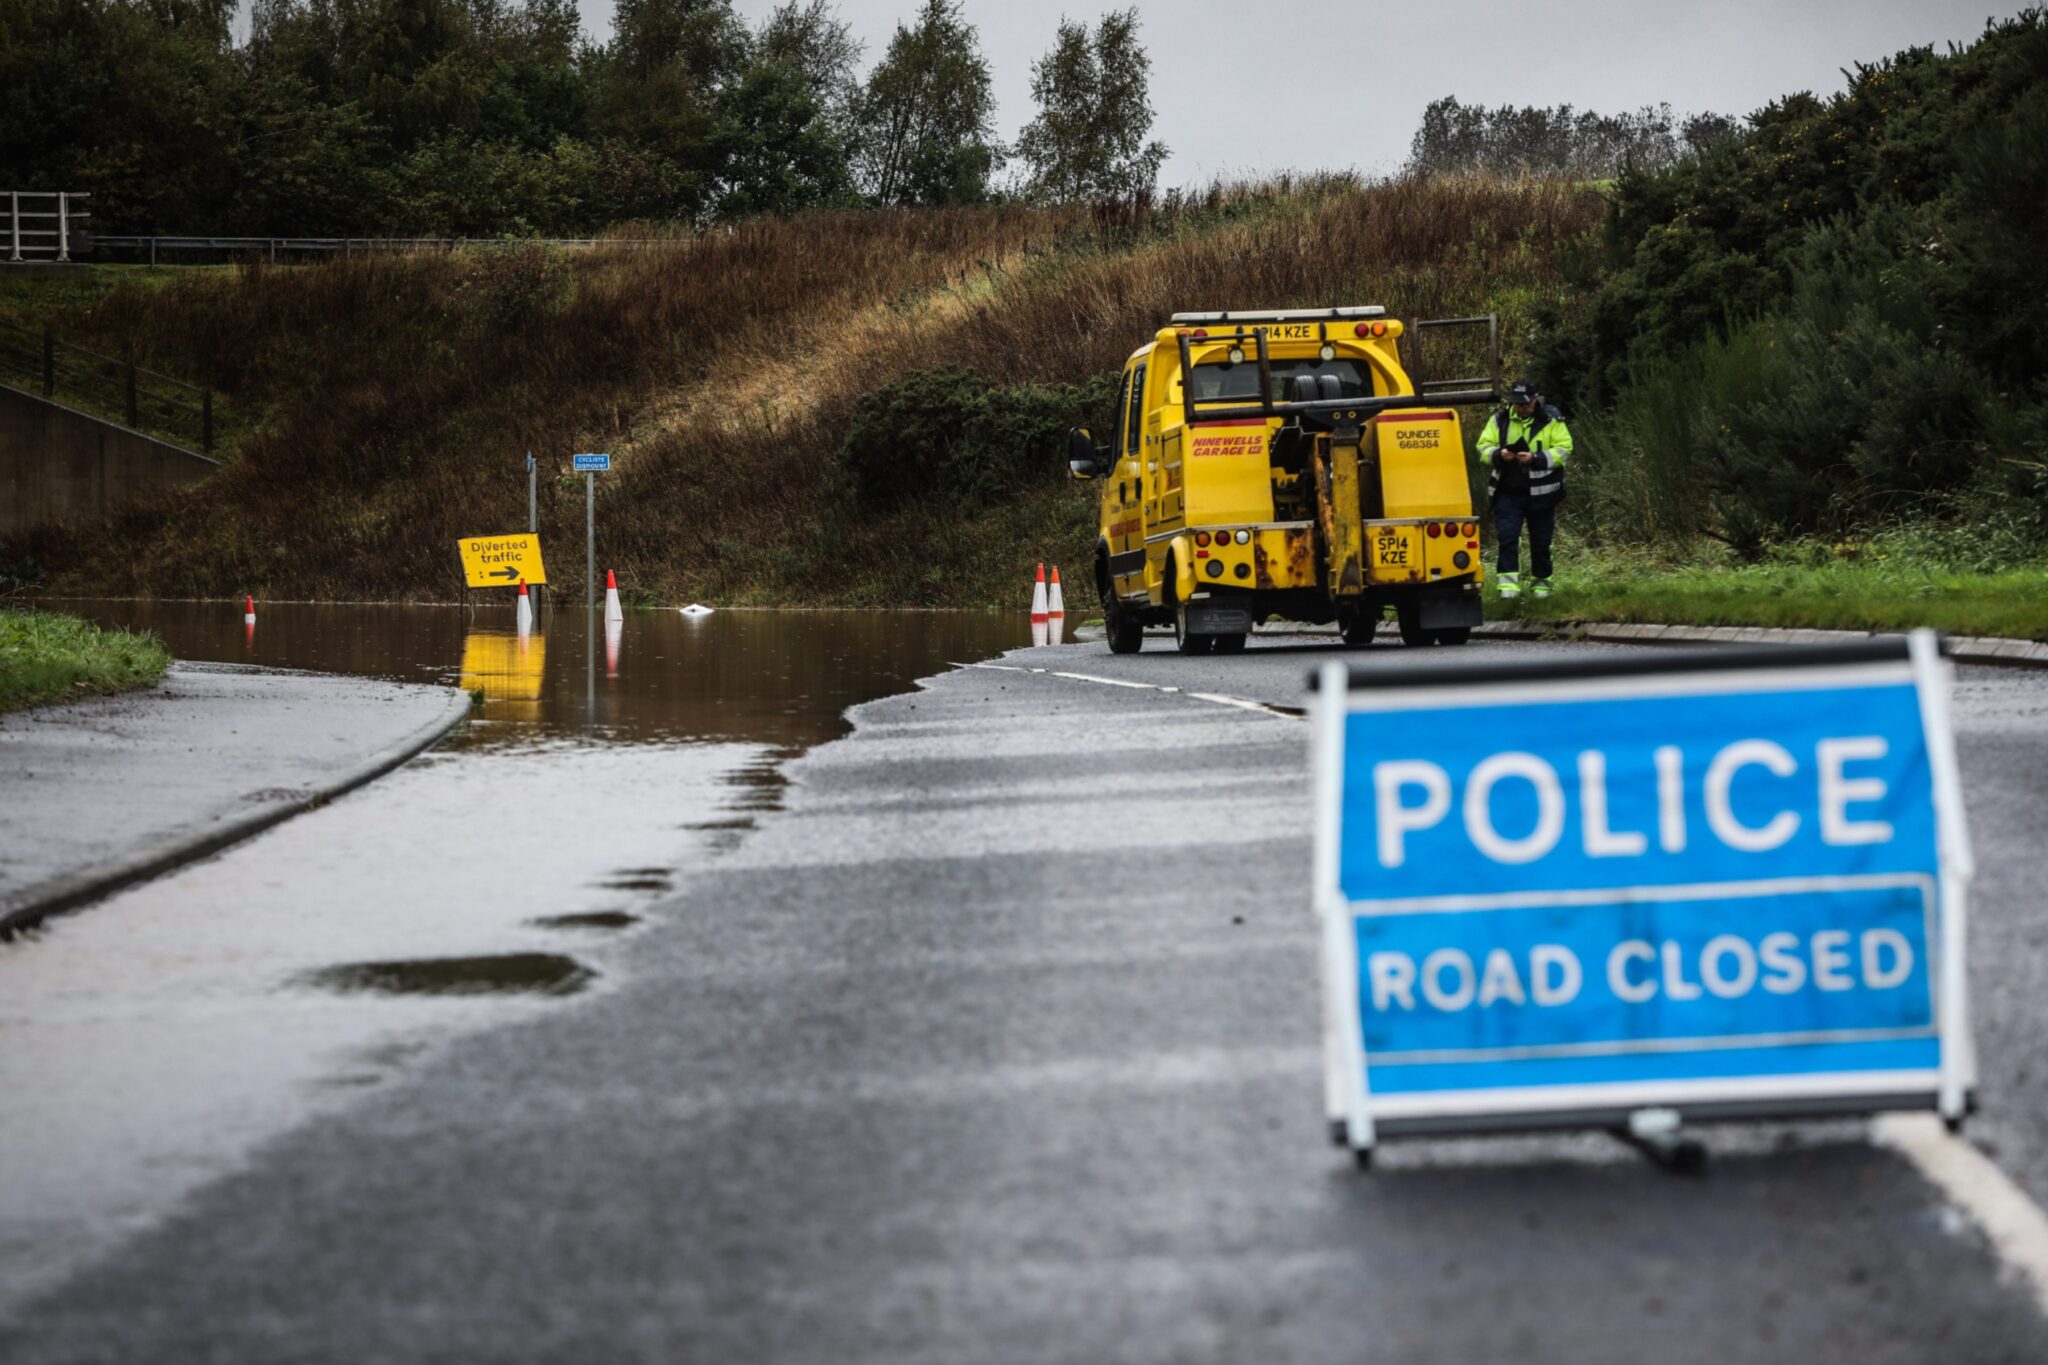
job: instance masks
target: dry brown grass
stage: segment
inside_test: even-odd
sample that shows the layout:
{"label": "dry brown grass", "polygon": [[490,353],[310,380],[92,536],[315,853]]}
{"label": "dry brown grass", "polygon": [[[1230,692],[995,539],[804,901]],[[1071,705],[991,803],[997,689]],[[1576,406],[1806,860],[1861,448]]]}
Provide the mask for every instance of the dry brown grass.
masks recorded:
{"label": "dry brown grass", "polygon": [[[856,514],[832,461],[859,395],[913,370],[961,364],[992,381],[1076,381],[1113,368],[1175,309],[1380,302],[1410,317],[1500,309],[1510,318],[1555,288],[1562,253],[1598,221],[1598,199],[1565,184],[1446,181],[1362,185],[1340,178],[1227,189],[1156,205],[828,215],[567,256],[387,257],[201,277],[162,290],[118,290],[78,320],[78,330],[172,370],[209,379],[264,419],[212,483],[101,525],[51,529],[0,547],[0,565],[35,561],[62,590],[157,594],[448,598],[457,586],[452,539],[525,525],[524,450],[563,471],[572,450],[613,449],[622,459],[599,493],[600,558],[656,597],[895,604],[981,603],[1000,595],[1033,558],[1085,564],[1086,494],[1050,480],[971,523],[913,508],[878,520]],[[562,589],[580,588],[581,481],[543,479],[541,520]]]}

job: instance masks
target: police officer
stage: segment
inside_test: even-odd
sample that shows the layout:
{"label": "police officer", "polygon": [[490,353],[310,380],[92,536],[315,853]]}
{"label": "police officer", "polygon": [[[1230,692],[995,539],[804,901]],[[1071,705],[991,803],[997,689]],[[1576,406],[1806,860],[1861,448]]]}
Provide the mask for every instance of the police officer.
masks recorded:
{"label": "police officer", "polygon": [[1478,457],[1489,466],[1489,488],[1497,537],[1497,568],[1500,597],[1512,598],[1520,595],[1519,542],[1525,521],[1529,532],[1533,597],[1547,597],[1551,590],[1551,549],[1555,527],[1555,509],[1564,497],[1564,470],[1572,450],[1572,438],[1557,408],[1546,403],[1527,379],[1513,383],[1506,394],[1507,404],[1483,424],[1477,442]]}

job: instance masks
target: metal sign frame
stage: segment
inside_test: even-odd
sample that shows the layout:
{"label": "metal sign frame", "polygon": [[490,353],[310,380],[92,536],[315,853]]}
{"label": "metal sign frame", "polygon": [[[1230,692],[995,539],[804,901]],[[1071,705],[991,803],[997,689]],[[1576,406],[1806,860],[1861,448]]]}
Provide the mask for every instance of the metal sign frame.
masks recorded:
{"label": "metal sign frame", "polygon": [[[1965,960],[1968,882],[1972,867],[1947,699],[1953,672],[1933,631],[1917,631],[1906,637],[1829,645],[1517,661],[1489,668],[1448,667],[1354,670],[1334,660],[1311,677],[1314,769],[1314,897],[1322,928],[1323,1020],[1326,1107],[1334,1136],[1363,1156],[1385,1137],[1580,1127],[1624,1128],[1645,1112],[1674,1112],[1687,1120],[1933,1109],[1957,1127],[1971,1104],[1975,1077]],[[1695,889],[1681,883],[1540,891],[1476,890],[1469,895],[1353,900],[1343,884],[1347,728],[1354,714],[1677,698],[1726,698],[1828,687],[1902,687],[1913,690],[1932,798],[1933,876],[1924,876],[1929,1035],[1938,1045],[1938,1065],[1914,1070],[1861,1069],[1686,1078],[1682,1075],[1597,1083],[1373,1093],[1359,957],[1359,923],[1365,915],[1606,904],[1870,890],[1856,878],[1764,876],[1750,882]],[[1716,1039],[1672,1039],[1650,1034],[1644,1050],[1680,1054],[1678,1045],[1769,1047],[1830,1039],[1741,1033]],[[1886,874],[1896,892],[1913,874]]]}

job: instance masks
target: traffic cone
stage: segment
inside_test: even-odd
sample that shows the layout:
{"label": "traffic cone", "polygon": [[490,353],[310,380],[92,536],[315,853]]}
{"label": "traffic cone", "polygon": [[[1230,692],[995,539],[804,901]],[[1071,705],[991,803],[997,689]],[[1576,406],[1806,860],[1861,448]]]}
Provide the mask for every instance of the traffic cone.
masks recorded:
{"label": "traffic cone", "polygon": [[623,613],[618,594],[614,572],[608,568],[605,602],[605,619],[608,623],[623,621]]}
{"label": "traffic cone", "polygon": [[1058,569],[1056,565],[1052,570],[1050,593],[1049,616],[1053,622],[1062,621],[1064,616],[1063,593]]}
{"label": "traffic cone", "polygon": [[1046,623],[1049,618],[1047,606],[1047,587],[1044,564],[1040,563],[1037,569],[1037,574],[1032,596],[1030,620],[1034,623]]}
{"label": "traffic cone", "polygon": [[245,595],[244,623],[251,626],[255,625],[256,617],[252,596]]}
{"label": "traffic cone", "polygon": [[522,576],[518,584],[517,621],[517,630],[523,636],[531,631],[533,623],[533,614],[527,584]]}

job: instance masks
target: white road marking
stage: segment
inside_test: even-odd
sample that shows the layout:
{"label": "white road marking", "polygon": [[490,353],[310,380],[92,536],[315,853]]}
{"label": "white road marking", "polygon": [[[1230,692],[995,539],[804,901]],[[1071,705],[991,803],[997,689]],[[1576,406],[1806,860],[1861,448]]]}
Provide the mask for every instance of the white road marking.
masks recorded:
{"label": "white road marking", "polygon": [[1159,691],[1163,690],[1157,685],[1072,672],[1054,672],[1052,676],[1073,680],[1127,688]]}
{"label": "white road marking", "polygon": [[1145,683],[1081,673],[985,663],[955,663],[955,667],[1042,674],[1064,679],[1139,690],[1149,690],[1171,695],[1182,695],[1204,702],[1260,712],[1289,720],[1305,720],[1305,712],[1277,707],[1260,701],[1217,694],[1186,691],[1179,687]]}
{"label": "white road marking", "polygon": [[2004,1261],[2024,1276],[2038,1303],[2048,1312],[2048,1215],[1982,1152],[1947,1132],[1940,1120],[1931,1114],[1880,1115],[1872,1124],[1872,1138],[1879,1144],[1899,1152],[1974,1219]]}

